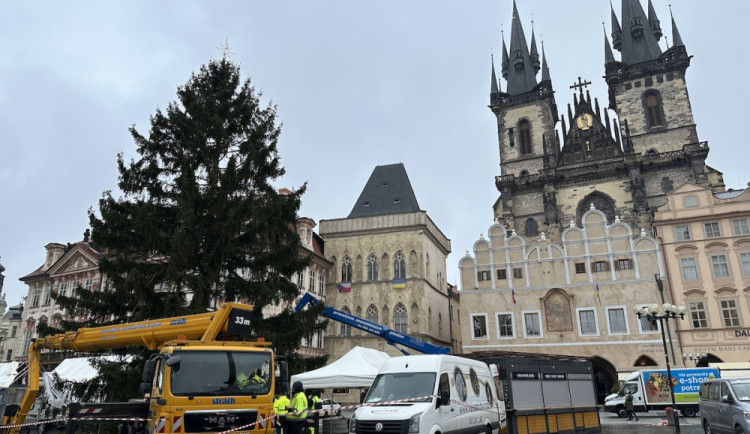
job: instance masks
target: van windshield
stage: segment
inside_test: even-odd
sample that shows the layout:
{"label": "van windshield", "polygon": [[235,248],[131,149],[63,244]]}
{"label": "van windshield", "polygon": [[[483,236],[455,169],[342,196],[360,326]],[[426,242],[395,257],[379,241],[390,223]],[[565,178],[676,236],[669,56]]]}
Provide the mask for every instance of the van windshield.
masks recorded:
{"label": "van windshield", "polygon": [[750,383],[730,383],[735,396],[738,400],[743,401],[750,401]]}
{"label": "van windshield", "polygon": [[395,373],[379,374],[374,381],[364,402],[367,403],[377,403],[398,400],[409,399],[409,402],[428,402],[432,400],[433,393],[434,395],[436,374],[433,372],[420,372],[416,373]]}

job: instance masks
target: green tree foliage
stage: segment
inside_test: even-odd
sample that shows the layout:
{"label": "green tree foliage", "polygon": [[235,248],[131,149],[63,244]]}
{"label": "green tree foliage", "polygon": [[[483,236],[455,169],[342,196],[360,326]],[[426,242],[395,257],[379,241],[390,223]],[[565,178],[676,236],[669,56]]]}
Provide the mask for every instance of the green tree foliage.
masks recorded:
{"label": "green tree foliage", "polygon": [[[261,106],[260,96],[249,80],[242,80],[238,66],[224,58],[210,61],[177,90],[177,100],[170,103],[165,110],[157,109],[150,119],[150,132],[144,136],[132,125],[130,132],[137,147],[138,158],[127,161],[121,152],[117,159],[121,198],[105,192],[99,202],[98,216],[94,210],[89,211],[93,240],[105,255],[99,268],[108,279],[101,291],[90,291],[78,286],[71,297],[55,296],[56,300],[74,320],[63,322],[63,330],[206,312],[224,301],[240,301],[254,305],[253,327],[256,333],[277,345],[280,354],[290,353],[299,347],[302,337],[325,326],[317,322],[320,308],[308,309],[292,318],[287,310],[277,318],[262,318],[262,309],[270,304],[292,301],[300,292],[290,278],[308,264],[310,258],[303,254],[295,223],[305,185],[289,194],[280,194],[270,182],[285,174],[276,148],[281,128],[276,123],[276,109],[274,105]],[[85,322],[77,322],[74,318],[86,318]]]}

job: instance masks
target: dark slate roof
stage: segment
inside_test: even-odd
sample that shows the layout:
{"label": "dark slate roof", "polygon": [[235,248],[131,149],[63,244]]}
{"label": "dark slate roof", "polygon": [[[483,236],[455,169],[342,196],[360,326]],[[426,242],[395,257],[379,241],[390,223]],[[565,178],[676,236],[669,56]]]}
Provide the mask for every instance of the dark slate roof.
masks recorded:
{"label": "dark slate roof", "polygon": [[[658,43],[658,39],[641,5],[639,0],[623,0],[621,21],[623,26],[621,37],[621,61],[630,65],[656,59],[662,52]],[[635,31],[631,29],[635,22],[639,25],[641,36],[636,38]]]}
{"label": "dark slate roof", "polygon": [[348,217],[351,218],[414,212],[420,211],[419,206],[403,163],[381,166],[376,166]]}

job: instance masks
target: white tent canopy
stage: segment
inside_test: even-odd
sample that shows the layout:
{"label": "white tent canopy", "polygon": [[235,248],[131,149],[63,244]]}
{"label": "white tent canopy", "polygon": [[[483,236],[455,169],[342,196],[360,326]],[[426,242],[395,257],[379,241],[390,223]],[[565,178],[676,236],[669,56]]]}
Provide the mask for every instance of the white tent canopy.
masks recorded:
{"label": "white tent canopy", "polygon": [[372,349],[356,346],[338,360],[327,366],[311,371],[291,376],[291,382],[301,381],[306,389],[341,388],[349,388],[370,387],[380,368],[390,356],[384,352]]}

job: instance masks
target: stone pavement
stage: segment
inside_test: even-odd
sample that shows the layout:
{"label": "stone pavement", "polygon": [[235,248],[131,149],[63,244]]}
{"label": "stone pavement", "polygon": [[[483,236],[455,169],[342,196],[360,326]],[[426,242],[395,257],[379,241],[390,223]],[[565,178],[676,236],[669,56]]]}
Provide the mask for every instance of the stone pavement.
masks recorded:
{"label": "stone pavement", "polygon": [[[675,427],[666,425],[666,418],[663,411],[651,411],[647,413],[638,413],[639,421],[628,421],[627,418],[619,418],[615,414],[601,411],[600,414],[600,420],[602,428],[602,433],[609,434],[636,433],[641,434],[666,434],[675,432]],[[680,416],[679,421],[682,434],[701,434],[703,431],[700,425],[700,419],[698,416],[689,418]]]}

